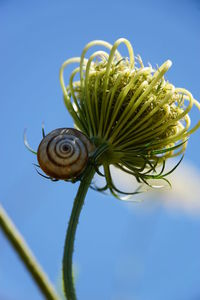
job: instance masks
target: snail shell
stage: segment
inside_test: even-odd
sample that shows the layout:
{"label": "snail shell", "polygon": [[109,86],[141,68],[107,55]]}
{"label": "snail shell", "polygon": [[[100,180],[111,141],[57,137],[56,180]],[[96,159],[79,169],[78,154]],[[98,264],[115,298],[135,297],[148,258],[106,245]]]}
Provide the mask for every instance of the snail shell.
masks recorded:
{"label": "snail shell", "polygon": [[48,175],[53,178],[60,179],[69,179],[74,178],[81,174],[84,170],[87,164],[88,160],[89,154],[94,151],[94,146],[86,136],[81,132],[75,129],[71,128],[60,128],[55,130],[54,130],[44,137],[40,144],[38,148],[37,154],[37,158],[40,166],[43,171]]}

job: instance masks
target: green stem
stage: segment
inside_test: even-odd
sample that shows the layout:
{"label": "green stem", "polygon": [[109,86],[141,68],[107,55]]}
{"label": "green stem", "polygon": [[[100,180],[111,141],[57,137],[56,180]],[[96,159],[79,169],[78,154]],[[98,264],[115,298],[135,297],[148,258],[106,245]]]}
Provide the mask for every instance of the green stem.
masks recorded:
{"label": "green stem", "polygon": [[84,201],[86,195],[92,179],[94,175],[95,171],[93,167],[90,164],[85,171],[78,190],[77,194],[75,198],[71,215],[68,227],[67,232],[64,249],[63,262],[63,276],[64,290],[67,300],[76,300],[76,294],[73,281],[72,258],[74,246],[74,242],[76,230],[78,222],[78,221]]}
{"label": "green stem", "polygon": [[44,272],[37,261],[27,245],[25,241],[9,217],[6,212],[0,204],[0,227],[11,244],[16,251],[23,262],[30,273],[35,282],[45,297],[49,300],[56,300],[60,299],[58,295],[56,293],[52,285]]}

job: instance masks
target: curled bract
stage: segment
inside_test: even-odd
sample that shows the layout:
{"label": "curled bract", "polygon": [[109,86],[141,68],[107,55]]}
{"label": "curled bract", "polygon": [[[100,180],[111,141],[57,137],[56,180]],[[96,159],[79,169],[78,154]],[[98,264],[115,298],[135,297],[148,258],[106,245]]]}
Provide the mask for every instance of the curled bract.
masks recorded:
{"label": "curled bract", "polygon": [[[182,159],[172,170],[165,172],[165,165],[167,159],[184,154],[188,141],[189,136],[200,127],[200,120],[195,124],[191,123],[189,114],[193,106],[200,110],[200,103],[195,100],[190,92],[183,88],[178,88],[166,80],[164,76],[172,64],[169,59],[159,67],[154,68],[150,65],[145,66],[140,56],[135,57],[132,46],[127,39],[121,38],[113,44],[100,40],[92,41],[85,46],[80,57],[70,58],[64,62],[60,70],[60,81],[64,96],[64,102],[75,123],[75,127],[81,131],[95,147],[95,152],[91,161],[99,175],[105,176],[105,186],[100,188],[94,186],[97,190],[102,191],[108,189],[116,196],[122,193],[113,182],[110,166],[113,165],[121,170],[134,176],[138,183],[144,183],[149,185],[149,181],[153,179],[167,180],[167,175],[174,171]],[[64,79],[64,72],[67,66],[73,63],[79,64],[72,72],[66,86]],[[63,169],[61,176],[42,167],[42,156],[38,154],[39,163],[45,172],[53,178],[67,178]],[[128,57],[121,55],[117,48],[123,43],[128,51]],[[87,57],[88,51],[97,46],[103,48],[94,52]],[[69,152],[71,148],[59,148],[62,153]],[[60,164],[61,158],[55,163]],[[103,171],[98,169],[103,165]],[[138,189],[134,193],[138,193]]]}
{"label": "curled bract", "polygon": [[[107,143],[108,149],[102,157],[100,162],[103,166],[106,179],[106,187],[112,189],[113,185],[110,169],[111,164],[122,170],[131,174],[140,182],[148,183],[148,179],[163,179],[168,173],[164,174],[165,163],[166,159],[180,155],[186,150],[188,137],[200,127],[200,122],[192,126],[189,113],[194,105],[200,110],[200,103],[195,100],[190,92],[183,88],[177,88],[163,77],[172,64],[169,59],[156,69],[150,65],[144,66],[141,56],[135,57],[132,46],[127,39],[121,38],[112,45],[104,41],[96,40],[89,43],[84,48],[80,57],[71,58],[65,61],[60,70],[60,80],[66,106],[74,120],[75,126],[90,138],[94,140],[97,147],[103,143]],[[68,86],[64,80],[64,71],[67,66],[73,63],[79,64],[71,73]],[[122,56],[118,50],[119,44],[124,44],[128,51],[128,57]],[[87,51],[96,46],[106,49],[96,51],[86,58]],[[160,165],[162,170],[157,171]]]}
{"label": "curled bract", "polygon": [[[191,128],[189,113],[194,104],[200,110],[200,105],[186,89],[176,87],[164,79],[164,75],[172,64],[168,59],[161,67],[155,69],[150,66],[145,67],[140,56],[135,58],[132,47],[129,41],[123,38],[118,40],[112,45],[106,42],[97,40],[89,43],[83,50],[81,57],[72,58],[65,61],[60,70],[60,80],[64,95],[64,100],[67,107],[74,120],[76,126],[89,137],[94,139],[97,146],[103,142],[108,144],[109,148],[102,159],[107,183],[110,181],[109,165],[111,164],[135,176],[137,180],[145,182],[150,178],[163,178],[163,172],[157,172],[157,166],[164,164],[167,158],[177,156],[185,152],[188,138],[200,125],[200,121]],[[72,72],[67,86],[65,85],[63,73],[66,67],[72,63],[80,64]],[[117,49],[120,44],[125,44],[128,50],[129,57],[123,57]],[[94,46],[103,46],[107,51],[100,50],[95,52],[86,58],[87,51]]]}

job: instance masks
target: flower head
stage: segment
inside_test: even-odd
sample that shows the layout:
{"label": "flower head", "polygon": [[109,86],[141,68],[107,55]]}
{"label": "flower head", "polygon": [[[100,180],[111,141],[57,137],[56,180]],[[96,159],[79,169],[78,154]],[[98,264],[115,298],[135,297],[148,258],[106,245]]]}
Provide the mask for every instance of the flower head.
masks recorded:
{"label": "flower head", "polygon": [[[106,149],[97,162],[104,167],[104,175],[106,179],[106,185],[104,189],[109,188],[113,194],[119,192],[113,183],[109,167],[111,164],[122,170],[135,176],[138,182],[144,182],[148,185],[148,179],[164,179],[169,173],[164,173],[166,159],[179,155],[185,151],[187,144],[188,137],[200,126],[200,122],[191,128],[189,113],[194,104],[200,110],[200,105],[186,89],[175,87],[163,77],[173,63],[169,60],[155,70],[151,65],[145,67],[140,56],[135,58],[131,43],[122,37],[112,45],[104,41],[98,40],[90,42],[83,50],[81,57],[71,58],[64,62],[60,71],[60,79],[66,106],[74,121],[76,127],[89,137],[95,144],[97,148],[106,144]],[[66,67],[72,63],[79,63],[78,67],[72,71],[68,86],[65,85],[63,73]],[[116,48],[123,43],[127,48],[130,57],[123,57]],[[104,47],[107,51],[97,51],[86,58],[87,51],[94,46]],[[163,166],[159,172],[158,166]]]}

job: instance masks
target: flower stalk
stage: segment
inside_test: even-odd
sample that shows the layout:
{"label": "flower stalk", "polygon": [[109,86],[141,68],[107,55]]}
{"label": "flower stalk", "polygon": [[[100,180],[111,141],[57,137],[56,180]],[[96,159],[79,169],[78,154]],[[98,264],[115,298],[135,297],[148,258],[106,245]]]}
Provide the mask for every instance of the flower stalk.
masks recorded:
{"label": "flower stalk", "polygon": [[66,237],[64,249],[63,262],[63,282],[64,290],[67,300],[76,300],[76,294],[74,286],[73,278],[72,259],[73,252],[74,248],[74,244],[75,236],[79,218],[84,202],[85,197],[89,188],[93,177],[95,173],[95,168],[91,165],[89,165],[85,171],[78,190],[76,197],[75,197],[72,211],[70,219],[68,226]]}
{"label": "flower stalk", "polygon": [[51,300],[59,300],[60,298],[57,294],[49,280],[47,276],[44,272],[31,251],[23,238],[9,217],[6,212],[0,204],[0,227],[8,240],[9,240],[14,249],[19,256],[29,272],[33,279],[36,284],[46,299]]}

